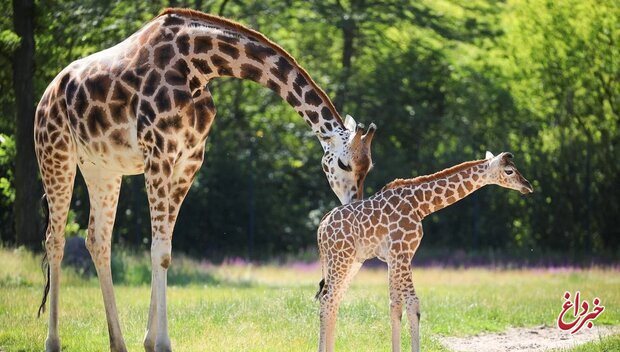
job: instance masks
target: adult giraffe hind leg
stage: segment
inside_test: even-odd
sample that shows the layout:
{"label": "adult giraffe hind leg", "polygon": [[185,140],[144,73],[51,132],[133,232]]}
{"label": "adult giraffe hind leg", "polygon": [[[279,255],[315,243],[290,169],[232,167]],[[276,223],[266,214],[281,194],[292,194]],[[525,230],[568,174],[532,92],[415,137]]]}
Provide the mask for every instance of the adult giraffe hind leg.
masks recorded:
{"label": "adult giraffe hind leg", "polygon": [[90,204],[90,211],[88,231],[88,237],[86,241],[86,246],[90,253],[97,272],[103,297],[109,334],[111,352],[127,352],[120,327],[114,293],[111,269],[111,242],[117,204],[122,179],[122,175],[108,172],[81,165],[81,170],[88,189]]}
{"label": "adult giraffe hind leg", "polygon": [[64,115],[55,105],[50,110],[46,100],[37,110],[35,125],[35,149],[48,204],[48,213],[49,219],[45,235],[45,247],[48,264],[49,304],[49,317],[48,334],[45,344],[46,352],[60,351],[60,341],[58,331],[60,271],[64,250],[65,241],[64,234],[68,212],[71,200],[74,180],[76,172],[76,149]]}

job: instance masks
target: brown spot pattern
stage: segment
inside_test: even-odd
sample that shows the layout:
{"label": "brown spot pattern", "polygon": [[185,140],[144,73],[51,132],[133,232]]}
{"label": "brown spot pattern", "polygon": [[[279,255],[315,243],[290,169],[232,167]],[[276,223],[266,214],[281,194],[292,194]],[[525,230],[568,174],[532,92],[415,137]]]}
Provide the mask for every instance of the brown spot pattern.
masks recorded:
{"label": "brown spot pattern", "polygon": [[244,78],[249,79],[253,81],[259,82],[262,76],[262,70],[252,65],[248,64],[242,64],[241,67],[241,77]]}
{"label": "brown spot pattern", "polygon": [[247,57],[252,60],[256,61],[260,63],[264,63],[265,59],[271,56],[276,55],[276,51],[270,47],[260,44],[251,42],[245,45],[245,52]]}
{"label": "brown spot pattern", "polygon": [[196,37],[194,40],[194,53],[198,54],[205,53],[206,53],[213,48],[212,40],[210,37],[206,36],[202,36],[200,37]]}
{"label": "brown spot pattern", "polygon": [[288,77],[289,73],[293,70],[293,66],[283,57],[280,57],[276,62],[274,67],[270,69],[270,72],[278,79],[285,84],[289,83],[288,82]]}
{"label": "brown spot pattern", "polygon": [[152,70],[145,81],[144,88],[143,86],[142,93],[146,96],[152,96],[155,92],[158,87],[159,87],[161,79],[161,75],[155,70]]}
{"label": "brown spot pattern", "polygon": [[173,46],[170,44],[166,44],[156,48],[154,52],[154,59],[155,65],[161,69],[164,69],[168,65],[175,54]]}

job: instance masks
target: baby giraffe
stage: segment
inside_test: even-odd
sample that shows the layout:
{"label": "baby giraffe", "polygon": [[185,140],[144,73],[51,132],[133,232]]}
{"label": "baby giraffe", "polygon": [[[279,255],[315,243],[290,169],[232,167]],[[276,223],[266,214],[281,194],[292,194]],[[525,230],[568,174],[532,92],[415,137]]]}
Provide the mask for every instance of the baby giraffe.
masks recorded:
{"label": "baby giraffe", "polygon": [[317,296],[320,301],[320,329],[319,352],[335,350],[335,323],[340,302],[350,282],[365,260],[376,257],[388,263],[390,300],[390,313],[392,332],[392,351],[400,351],[400,340],[402,309],[405,304],[411,331],[412,351],[419,351],[419,323],[420,315],[419,300],[415,293],[410,266],[413,257],[422,239],[423,234],[421,222],[428,215],[454,203],[485,185],[494,184],[519,191],[524,194],[533,192],[532,186],[517,170],[510,153],[502,153],[496,157],[488,151],[485,159],[462,163],[431,175],[407,179],[394,180],[370,198],[338,207],[326,214],[319,225],[317,237],[323,276]]}

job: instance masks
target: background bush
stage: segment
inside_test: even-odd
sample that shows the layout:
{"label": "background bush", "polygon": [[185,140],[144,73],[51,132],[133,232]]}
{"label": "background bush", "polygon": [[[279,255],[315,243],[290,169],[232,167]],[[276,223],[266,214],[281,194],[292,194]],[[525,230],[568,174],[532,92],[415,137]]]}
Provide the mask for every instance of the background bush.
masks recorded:
{"label": "background bush", "polygon": [[[517,257],[544,258],[548,252],[560,253],[559,261],[617,260],[620,249],[620,165],[619,144],[620,49],[619,4],[612,0],[518,1],[291,1],[174,1],[137,2],[124,0],[84,1],[35,1],[36,41],[34,80],[37,98],[56,74],[71,61],[110,46],[125,38],[168,5],[185,6],[230,17],[262,32],[292,53],[334,100],[343,114],[350,113],[363,123],[375,122],[379,128],[373,146],[374,169],[366,181],[367,196],[394,178],[427,174],[466,160],[481,158],[486,150],[514,152],[517,166],[534,185],[535,193],[528,197],[490,187],[431,217],[425,223],[425,247],[438,249],[436,253],[503,253]],[[218,260],[232,255],[264,259],[279,255],[313,252],[316,225],[324,212],[338,204],[320,169],[321,148],[301,119],[273,93],[255,84],[223,78],[210,84],[219,113],[208,141],[205,162],[187,198],[175,227],[174,248],[194,255]],[[0,237],[9,244],[18,238],[11,224],[13,142],[15,110],[11,71],[0,70]],[[150,228],[143,176],[125,177],[113,240],[141,251],[149,246]],[[14,34],[10,15],[0,19],[0,64],[6,69],[19,37]],[[73,201],[75,232],[86,227],[89,206],[83,181],[78,177]],[[114,269],[129,280],[144,281],[144,273],[132,272],[119,263]],[[7,1],[0,4],[2,13],[13,14]]]}

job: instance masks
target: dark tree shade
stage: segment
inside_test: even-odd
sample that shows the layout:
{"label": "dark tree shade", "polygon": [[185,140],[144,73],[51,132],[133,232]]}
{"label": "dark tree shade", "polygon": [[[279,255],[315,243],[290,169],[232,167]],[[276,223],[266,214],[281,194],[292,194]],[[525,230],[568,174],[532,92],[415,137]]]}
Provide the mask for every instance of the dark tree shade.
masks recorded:
{"label": "dark tree shade", "polygon": [[[294,1],[181,0],[137,1],[122,0],[38,1],[22,2],[0,1],[0,51],[0,68],[16,67],[0,72],[0,239],[11,246],[16,241],[33,245],[42,240],[35,228],[36,198],[42,193],[34,177],[36,173],[31,143],[32,109],[53,78],[70,62],[121,42],[167,6],[188,7],[225,16],[251,26],[288,50],[334,101],[341,112],[353,115],[361,123],[375,122],[379,128],[373,143],[374,170],[369,174],[364,189],[366,197],[394,178],[428,174],[463,161],[482,158],[485,151],[512,151],[520,171],[532,182],[536,193],[526,197],[490,186],[425,221],[423,248],[416,256],[440,262],[445,253],[531,262],[566,264],[620,259],[620,143],[619,16],[617,0],[513,1],[318,0]],[[322,148],[304,123],[279,96],[253,82],[229,78],[209,82],[218,113],[206,146],[205,161],[184,203],[175,228],[174,249],[214,261],[235,255],[268,260],[276,255],[316,257],[316,227],[323,214],[338,204],[321,170]],[[151,236],[150,217],[143,176],[125,177],[113,237],[119,244],[148,250]],[[66,235],[86,235],[90,207],[85,182],[78,175]],[[34,51],[32,14],[36,16]]]}
{"label": "dark tree shade", "polygon": [[34,14],[35,5],[33,0],[13,0],[14,28],[16,33],[21,38],[19,47],[15,50],[13,58],[13,84],[15,92],[17,112],[16,131],[16,149],[18,157],[15,162],[15,184],[16,194],[14,206],[16,238],[17,243],[22,244],[35,248],[42,240],[39,229],[38,197],[40,193],[40,184],[37,178],[37,163],[35,157],[33,138],[33,130],[35,106],[33,79],[35,46],[34,33]]}

